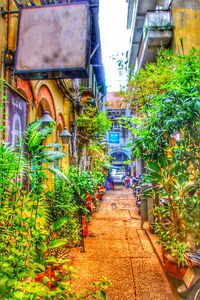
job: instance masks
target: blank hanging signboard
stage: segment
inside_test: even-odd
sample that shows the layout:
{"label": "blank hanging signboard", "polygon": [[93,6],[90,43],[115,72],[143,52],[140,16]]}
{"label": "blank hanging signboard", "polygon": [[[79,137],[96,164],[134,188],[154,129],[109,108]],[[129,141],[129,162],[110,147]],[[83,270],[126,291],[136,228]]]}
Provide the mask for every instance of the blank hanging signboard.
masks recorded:
{"label": "blank hanging signboard", "polygon": [[75,4],[55,5],[21,8],[18,32],[17,49],[15,56],[15,73],[19,75],[22,79],[33,80],[64,78],[83,78],[88,77],[88,67],[90,51],[90,40],[91,36],[90,23],[90,15],[88,5],[87,3],[79,3]]}

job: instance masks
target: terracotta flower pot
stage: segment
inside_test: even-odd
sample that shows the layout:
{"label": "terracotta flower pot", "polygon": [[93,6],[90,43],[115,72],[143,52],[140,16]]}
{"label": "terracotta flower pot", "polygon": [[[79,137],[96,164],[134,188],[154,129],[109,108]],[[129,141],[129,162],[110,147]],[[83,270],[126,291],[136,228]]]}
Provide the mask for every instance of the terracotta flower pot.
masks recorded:
{"label": "terracotta flower pot", "polygon": [[67,275],[67,270],[65,269],[63,269],[63,264],[58,264],[60,265],[56,266],[56,270],[60,275],[65,276]]}
{"label": "terracotta flower pot", "polygon": [[43,278],[46,276],[46,272],[43,272],[36,274],[36,281],[42,283],[43,282]]}
{"label": "terracotta flower pot", "polygon": [[98,190],[100,197],[101,200],[103,196],[103,195],[105,192],[105,187],[104,186],[100,186],[99,185]]}
{"label": "terracotta flower pot", "polygon": [[86,207],[92,212],[93,211],[93,207],[92,198],[91,194],[87,193],[89,194],[86,194]]}
{"label": "terracotta flower pot", "polygon": [[99,191],[97,191],[95,196],[97,200],[100,200],[101,196],[100,198],[100,194]]}
{"label": "terracotta flower pot", "polygon": [[182,280],[188,268],[189,267],[178,267],[177,263],[173,261],[170,257],[166,252],[162,251],[163,260],[165,271],[170,275],[180,280]]}
{"label": "terracotta flower pot", "polygon": [[86,237],[88,232],[88,224],[86,218],[86,216],[82,216],[82,233],[83,237]]}
{"label": "terracotta flower pot", "polygon": [[55,273],[52,266],[48,264],[47,269],[45,272],[42,272],[36,275],[36,281],[42,283],[43,283],[43,278],[46,276],[49,280],[46,284],[46,286],[50,289],[54,287],[55,287],[56,283],[59,279],[55,274]]}

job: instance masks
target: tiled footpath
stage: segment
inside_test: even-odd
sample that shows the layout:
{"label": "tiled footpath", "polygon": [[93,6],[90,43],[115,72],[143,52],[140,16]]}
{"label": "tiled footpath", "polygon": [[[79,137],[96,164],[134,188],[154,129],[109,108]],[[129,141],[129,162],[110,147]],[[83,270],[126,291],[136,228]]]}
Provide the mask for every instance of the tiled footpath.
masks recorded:
{"label": "tiled footpath", "polygon": [[140,228],[140,218],[135,207],[135,201],[133,197],[131,189],[126,189],[121,186],[116,186],[115,191],[107,191],[100,206],[98,212],[94,214],[89,226],[88,236],[85,240],[85,253],[74,251],[71,252],[71,258],[72,264],[77,271],[79,278],[74,281],[77,289],[87,288],[92,281],[97,281],[103,276],[109,277],[113,285],[107,292],[107,300],[170,300],[175,299],[173,295],[163,270],[156,255],[155,254],[146,232]]}

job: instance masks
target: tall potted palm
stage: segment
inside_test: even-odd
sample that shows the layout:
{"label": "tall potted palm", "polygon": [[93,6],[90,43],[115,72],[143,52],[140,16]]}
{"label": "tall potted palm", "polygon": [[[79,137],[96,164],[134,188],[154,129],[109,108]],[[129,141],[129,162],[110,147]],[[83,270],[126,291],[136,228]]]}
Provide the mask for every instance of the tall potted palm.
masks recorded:
{"label": "tall potted palm", "polygon": [[[197,185],[189,184],[185,181],[185,175],[181,173],[179,166],[174,163],[171,158],[162,156],[157,162],[148,162],[148,177],[154,185],[148,191],[149,194],[156,196],[153,213],[155,221],[153,225],[154,231],[158,236],[158,242],[162,245],[163,253],[163,261],[168,273],[180,279],[182,278],[188,265],[187,253],[190,249],[186,219],[187,214],[188,216],[188,208],[186,200],[188,197],[191,190],[194,194],[197,187]],[[161,198],[165,200],[163,202],[159,201]]]}

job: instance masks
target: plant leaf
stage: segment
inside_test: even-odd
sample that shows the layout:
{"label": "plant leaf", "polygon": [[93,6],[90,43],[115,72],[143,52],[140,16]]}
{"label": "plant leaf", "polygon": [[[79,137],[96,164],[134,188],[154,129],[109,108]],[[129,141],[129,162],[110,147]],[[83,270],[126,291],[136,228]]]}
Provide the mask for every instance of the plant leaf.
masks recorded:
{"label": "plant leaf", "polygon": [[58,176],[59,179],[61,180],[68,181],[68,183],[72,183],[70,181],[64,173],[63,173],[58,169],[52,168],[48,168],[49,171],[55,175]]}
{"label": "plant leaf", "polygon": [[62,148],[62,145],[58,143],[51,143],[53,144],[49,144],[45,146],[43,147],[45,148]]}
{"label": "plant leaf", "polygon": [[60,218],[53,223],[52,227],[52,231],[54,231],[58,229],[64,225],[68,220],[68,215],[64,215],[66,216]]}
{"label": "plant leaf", "polygon": [[100,293],[100,297],[105,300],[106,300],[106,296],[105,292],[101,290]]}
{"label": "plant leaf", "polygon": [[64,152],[51,150],[44,150],[42,153],[44,159],[48,162],[53,162],[65,157],[67,155]]}
{"label": "plant leaf", "polygon": [[49,280],[50,279],[46,276],[44,276],[43,280],[43,284],[46,284]]}
{"label": "plant leaf", "polygon": [[39,247],[37,248],[45,252],[47,249],[46,244],[42,241],[40,241],[37,246]]}
{"label": "plant leaf", "polygon": [[158,172],[160,172],[160,166],[155,162],[151,162],[153,161],[149,162],[148,161],[148,166],[150,170],[152,170],[157,173]]}
{"label": "plant leaf", "polygon": [[96,299],[97,299],[97,293],[95,291],[92,295],[93,298]]}
{"label": "plant leaf", "polygon": [[57,248],[65,245],[68,241],[67,239],[58,239],[54,240],[49,244],[49,248]]}

